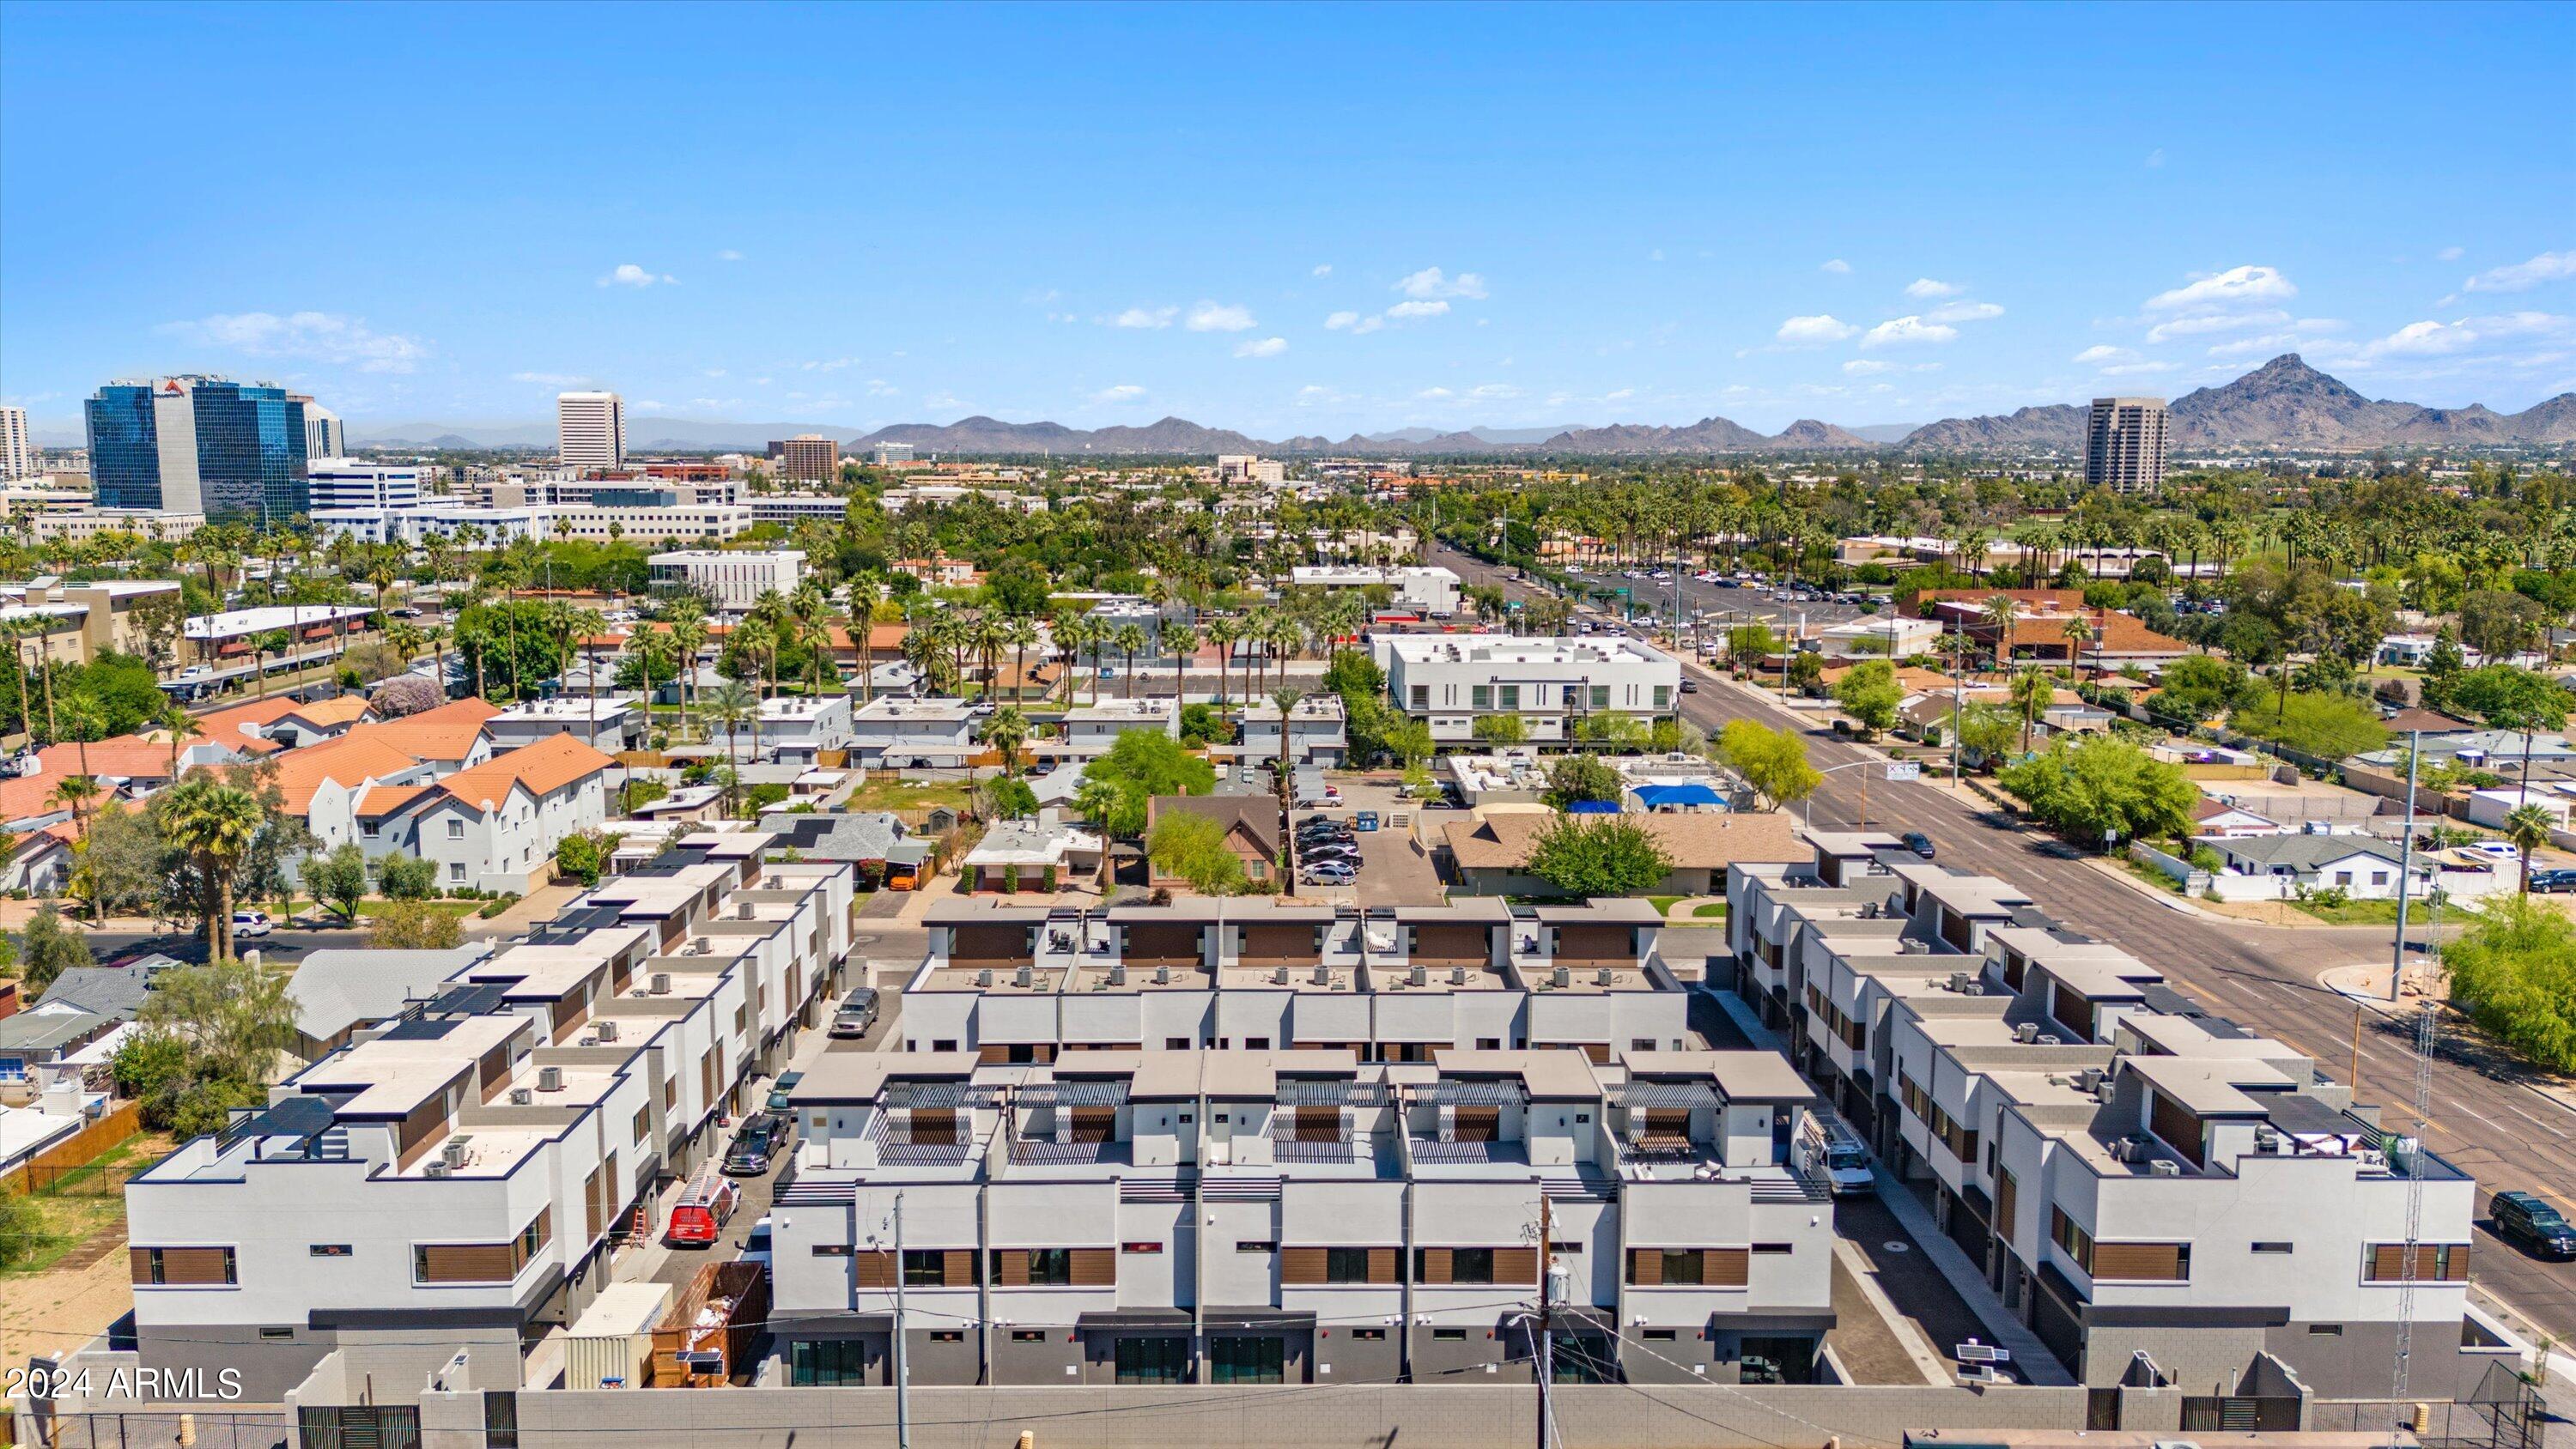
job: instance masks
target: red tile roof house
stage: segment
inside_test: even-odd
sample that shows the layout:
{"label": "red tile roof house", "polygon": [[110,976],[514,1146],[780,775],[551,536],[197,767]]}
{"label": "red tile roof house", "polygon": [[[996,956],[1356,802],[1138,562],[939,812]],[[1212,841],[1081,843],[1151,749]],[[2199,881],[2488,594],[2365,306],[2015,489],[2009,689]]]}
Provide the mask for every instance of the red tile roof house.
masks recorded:
{"label": "red tile roof house", "polygon": [[566,836],[597,828],[607,816],[605,776],[615,760],[570,735],[555,735],[430,783],[376,783],[355,794],[351,807],[361,840],[378,853],[402,851],[434,862],[440,887],[523,893],[550,878],[553,851]]}

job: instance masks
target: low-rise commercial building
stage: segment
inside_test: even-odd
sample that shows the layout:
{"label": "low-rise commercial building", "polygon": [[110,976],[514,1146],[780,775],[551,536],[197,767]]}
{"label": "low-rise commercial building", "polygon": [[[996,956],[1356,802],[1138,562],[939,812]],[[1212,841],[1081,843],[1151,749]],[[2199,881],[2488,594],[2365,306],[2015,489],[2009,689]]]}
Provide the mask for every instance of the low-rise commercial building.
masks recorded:
{"label": "low-rise commercial building", "polygon": [[690,550],[656,554],[647,560],[655,585],[689,589],[710,598],[720,613],[745,614],[765,594],[789,595],[804,577],[805,554],[800,550]]}
{"label": "low-rise commercial building", "polygon": [[859,707],[851,718],[851,764],[868,768],[960,768],[975,754],[972,707],[962,699],[881,695]]}
{"label": "low-rise commercial building", "polygon": [[1286,582],[1289,587],[1328,590],[1383,590],[1389,607],[1437,618],[1448,618],[1460,610],[1461,580],[1455,572],[1445,567],[1414,567],[1384,568],[1350,565],[1294,566]]}
{"label": "low-rise commercial building", "polygon": [[1643,722],[1674,712],[1679,697],[1680,667],[1676,659],[1640,641],[1623,638],[1510,638],[1501,636],[1386,635],[1374,646],[1396,708],[1429,724],[1435,741],[1446,743],[1476,739],[1479,719],[1515,716],[1521,736],[1532,743],[1556,745],[1576,740],[1586,720],[1614,714]]}

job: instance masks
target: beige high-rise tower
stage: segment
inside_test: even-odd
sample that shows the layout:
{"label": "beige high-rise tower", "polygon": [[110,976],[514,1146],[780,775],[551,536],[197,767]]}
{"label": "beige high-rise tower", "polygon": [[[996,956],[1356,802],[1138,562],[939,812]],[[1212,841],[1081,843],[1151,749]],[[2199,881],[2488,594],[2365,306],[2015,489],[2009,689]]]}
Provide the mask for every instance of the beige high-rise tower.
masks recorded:
{"label": "beige high-rise tower", "polygon": [[2118,492],[2156,492],[2163,482],[2169,449],[2169,416],[2164,399],[2139,397],[2096,398],[2091,402],[2086,441],[2086,485],[2107,486]]}
{"label": "beige high-rise tower", "polygon": [[558,397],[558,455],[561,466],[568,471],[595,469],[612,470],[623,468],[625,443],[622,398],[614,392],[564,392]]}

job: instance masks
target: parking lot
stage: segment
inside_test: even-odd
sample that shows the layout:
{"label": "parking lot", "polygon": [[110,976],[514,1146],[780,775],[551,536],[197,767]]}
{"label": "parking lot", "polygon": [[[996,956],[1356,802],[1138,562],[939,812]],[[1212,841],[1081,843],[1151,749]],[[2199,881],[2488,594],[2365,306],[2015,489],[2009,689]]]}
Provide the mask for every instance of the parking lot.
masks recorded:
{"label": "parking lot", "polygon": [[1355,831],[1352,842],[1360,852],[1354,880],[1350,885],[1307,884],[1303,874],[1304,856],[1300,860],[1300,896],[1369,906],[1442,903],[1445,892],[1429,856],[1415,845],[1410,826],[1395,824],[1399,816],[1409,821],[1418,807],[1406,801],[1393,785],[1359,781],[1347,776],[1335,777],[1344,802],[1329,810],[1296,812],[1291,828],[1320,817],[1355,822],[1363,813],[1375,816],[1378,829]]}

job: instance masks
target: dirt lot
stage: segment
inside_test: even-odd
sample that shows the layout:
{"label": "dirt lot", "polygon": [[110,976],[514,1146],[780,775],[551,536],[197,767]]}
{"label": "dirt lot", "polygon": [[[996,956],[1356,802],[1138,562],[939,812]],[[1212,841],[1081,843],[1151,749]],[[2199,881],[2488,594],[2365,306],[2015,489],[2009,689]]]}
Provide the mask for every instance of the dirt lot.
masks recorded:
{"label": "dirt lot", "polygon": [[130,1275],[125,1253],[124,1177],[168,1152],[173,1143],[157,1134],[143,1134],[117,1148],[88,1170],[35,1197],[46,1241],[29,1267],[0,1274],[0,1363],[23,1363],[27,1355],[78,1348],[132,1307]]}

